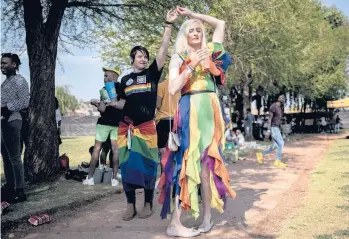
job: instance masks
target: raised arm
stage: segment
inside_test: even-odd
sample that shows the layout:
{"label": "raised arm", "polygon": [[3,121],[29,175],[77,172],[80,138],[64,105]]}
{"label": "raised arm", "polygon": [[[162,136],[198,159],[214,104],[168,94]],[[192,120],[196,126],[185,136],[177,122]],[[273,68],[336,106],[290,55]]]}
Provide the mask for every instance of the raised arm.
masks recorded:
{"label": "raised arm", "polygon": [[212,41],[212,42],[223,43],[224,39],[225,23],[223,20],[220,20],[214,17],[198,13],[193,12],[190,10],[186,8],[181,7],[177,7],[177,10],[180,14],[184,16],[188,16],[192,18],[198,19],[210,25],[214,30]]}
{"label": "raised arm", "polygon": [[156,57],[157,67],[158,65],[158,70],[162,69],[165,63],[165,62],[167,55],[170,41],[171,37],[172,29],[172,25],[174,21],[178,18],[178,14],[176,10],[171,10],[167,13],[166,20],[164,27],[165,27],[161,45]]}

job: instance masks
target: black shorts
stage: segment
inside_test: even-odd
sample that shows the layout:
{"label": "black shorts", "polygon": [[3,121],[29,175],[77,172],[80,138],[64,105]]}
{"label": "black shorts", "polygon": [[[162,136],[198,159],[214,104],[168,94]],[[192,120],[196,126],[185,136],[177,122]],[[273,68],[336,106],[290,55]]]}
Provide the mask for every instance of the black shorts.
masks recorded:
{"label": "black shorts", "polygon": [[[156,126],[158,140],[157,144],[159,149],[164,148],[166,147],[169,135],[170,130],[173,130],[171,129],[170,128],[170,120],[168,119],[162,119],[164,120],[160,120]],[[173,120],[171,120],[171,127],[173,127]]]}

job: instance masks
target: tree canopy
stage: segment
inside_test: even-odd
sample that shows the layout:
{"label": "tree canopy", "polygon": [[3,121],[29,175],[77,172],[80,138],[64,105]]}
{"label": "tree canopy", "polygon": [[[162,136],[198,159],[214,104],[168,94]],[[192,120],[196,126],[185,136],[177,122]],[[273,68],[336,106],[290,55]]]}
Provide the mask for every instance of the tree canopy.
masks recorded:
{"label": "tree canopy", "polygon": [[61,113],[64,114],[68,112],[66,111],[73,111],[78,107],[79,103],[75,96],[70,93],[69,88],[68,86],[59,86],[55,88],[55,94],[58,101]]}
{"label": "tree canopy", "polygon": [[[312,99],[328,96],[339,97],[347,85],[348,77],[345,73],[346,60],[349,56],[349,27],[348,20],[340,11],[333,7],[326,7],[314,0],[299,0],[289,1],[267,0],[215,0],[195,2],[188,5],[194,10],[212,15],[226,21],[226,35],[225,44],[226,50],[233,55],[233,64],[227,75],[229,80],[228,85],[236,85],[250,83],[254,89],[262,86],[266,94],[273,94],[278,93],[282,90],[296,92],[307,98]],[[140,44],[149,47],[151,54],[155,53],[153,46],[157,46],[160,38],[161,22],[157,21],[149,15],[145,26],[128,24],[120,28],[112,28],[100,34],[104,37],[102,55],[105,60],[128,64],[128,51],[134,44]]]}

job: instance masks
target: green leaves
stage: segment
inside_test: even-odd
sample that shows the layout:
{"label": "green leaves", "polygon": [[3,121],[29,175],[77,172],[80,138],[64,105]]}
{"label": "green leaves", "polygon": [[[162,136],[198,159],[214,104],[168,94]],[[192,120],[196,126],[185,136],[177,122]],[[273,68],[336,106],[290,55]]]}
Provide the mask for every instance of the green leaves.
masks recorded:
{"label": "green leaves", "polygon": [[347,21],[341,12],[333,8],[327,9],[321,6],[318,2],[311,0],[280,1],[276,0],[247,0],[243,1],[235,0],[212,1],[210,14],[221,16],[227,23],[226,50],[233,54],[233,65],[230,69],[228,78],[232,84],[244,84],[246,72],[252,71],[253,87],[263,86],[267,94],[278,93],[283,86],[290,91],[300,90],[305,97],[310,98],[322,97],[335,87],[343,89],[346,85],[346,77],[344,73],[345,65],[339,64],[348,58],[348,52],[349,32]]}
{"label": "green leaves", "polygon": [[[162,1],[151,1],[146,8],[128,9],[123,9],[123,15],[127,20],[117,27],[112,27],[103,32],[97,32],[102,44],[102,57],[107,61],[119,64],[128,64],[128,55],[131,48],[138,44],[146,46],[153,57],[159,47],[163,29],[162,25],[165,12],[172,7],[178,5],[186,5],[197,11],[211,15],[226,21],[226,38],[224,44],[227,50],[233,57],[233,63],[227,74],[228,85],[246,84],[246,73],[252,72],[252,85],[255,89],[259,86],[263,86],[267,94],[278,93],[282,87],[289,91],[296,91],[311,99],[331,94],[335,95],[338,91],[346,88],[348,78],[345,74],[345,61],[349,56],[349,29],[348,20],[341,12],[334,8],[326,8],[317,1],[311,0],[295,0],[291,1],[269,0],[243,0],[181,1],[170,0],[166,2]],[[174,42],[176,34],[181,22],[175,24],[172,41]],[[208,34],[212,34],[209,29]]]}
{"label": "green leaves", "polygon": [[55,93],[57,100],[58,100],[61,113],[65,114],[66,113],[69,111],[73,111],[78,107],[79,103],[75,96],[71,95],[68,86],[60,86],[55,88]]}

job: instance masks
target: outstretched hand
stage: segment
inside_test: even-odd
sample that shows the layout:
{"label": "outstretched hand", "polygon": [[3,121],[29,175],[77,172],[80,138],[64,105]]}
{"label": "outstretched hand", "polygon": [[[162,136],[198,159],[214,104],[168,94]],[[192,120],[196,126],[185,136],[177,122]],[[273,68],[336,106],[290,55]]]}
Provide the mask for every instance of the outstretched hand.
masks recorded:
{"label": "outstretched hand", "polygon": [[167,12],[166,21],[172,23],[178,18],[179,14],[177,11],[178,10],[171,10]]}
{"label": "outstretched hand", "polygon": [[180,15],[185,16],[190,16],[192,13],[192,11],[187,8],[183,7],[177,6],[177,11]]}

